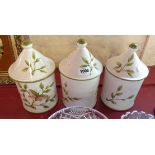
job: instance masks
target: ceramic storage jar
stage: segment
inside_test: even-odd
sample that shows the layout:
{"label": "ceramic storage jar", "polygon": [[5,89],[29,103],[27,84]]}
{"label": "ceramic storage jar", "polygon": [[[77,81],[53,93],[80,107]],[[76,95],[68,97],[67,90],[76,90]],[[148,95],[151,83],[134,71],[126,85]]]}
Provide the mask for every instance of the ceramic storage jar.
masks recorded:
{"label": "ceramic storage jar", "polygon": [[77,42],[77,47],[75,51],[71,53],[68,57],[61,61],[59,65],[59,69],[61,74],[61,79],[63,95],[63,103],[64,103],[66,107],[73,106],[82,106],[92,108],[95,106],[96,102],[97,93],[100,76],[101,73],[103,68],[101,63],[90,53],[86,47],[87,45],[86,41],[83,39],[79,39]]}
{"label": "ceramic storage jar", "polygon": [[133,43],[129,45],[129,47],[128,51],[123,53],[119,56],[114,57],[108,60],[106,64],[106,66],[104,78],[104,82],[102,91],[101,98],[105,105],[112,109],[120,111],[127,110],[131,108],[134,104],[135,99],[139,91],[144,80],[148,75],[149,71],[147,67],[139,58],[136,53],[137,49],[137,45]]}
{"label": "ceramic storage jar", "polygon": [[23,43],[23,50],[17,59],[10,67],[8,71],[10,77],[15,80],[19,93],[20,93],[24,108],[28,111],[34,113],[41,113],[49,110],[55,106],[58,100],[57,95],[55,79],[54,70],[55,72],[55,65],[54,61],[44,56],[39,52],[37,50],[33,49],[32,45],[33,44],[29,41]]}

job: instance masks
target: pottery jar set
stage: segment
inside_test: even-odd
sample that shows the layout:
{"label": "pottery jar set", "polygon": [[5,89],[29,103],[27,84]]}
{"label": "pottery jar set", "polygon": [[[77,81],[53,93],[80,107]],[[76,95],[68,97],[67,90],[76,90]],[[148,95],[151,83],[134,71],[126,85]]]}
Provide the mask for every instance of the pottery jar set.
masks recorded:
{"label": "pottery jar set", "polygon": [[[39,52],[32,48],[32,42],[24,42],[23,45],[23,50],[17,59],[10,67],[8,72],[11,78],[14,79],[22,100],[24,108],[28,111],[35,113],[41,113],[49,110],[55,106],[58,100],[56,88],[55,76],[54,73],[55,69],[55,65],[54,61],[44,56]],[[92,108],[95,106],[97,98],[97,92],[100,78],[103,68],[101,62],[94,57],[87,48],[87,42],[83,39],[79,39],[77,42],[77,46],[76,50],[69,54],[66,58],[61,61],[59,65],[59,69],[61,77],[61,82],[63,97],[63,102],[66,107],[77,106],[87,107]],[[130,108],[134,105],[134,101],[144,80],[147,76],[149,72],[145,64],[141,62],[136,53],[138,47],[134,44],[130,44],[128,51],[118,56],[112,58],[107,61],[105,69],[104,82],[102,91],[101,98],[105,105],[112,109],[117,110],[126,110]]]}

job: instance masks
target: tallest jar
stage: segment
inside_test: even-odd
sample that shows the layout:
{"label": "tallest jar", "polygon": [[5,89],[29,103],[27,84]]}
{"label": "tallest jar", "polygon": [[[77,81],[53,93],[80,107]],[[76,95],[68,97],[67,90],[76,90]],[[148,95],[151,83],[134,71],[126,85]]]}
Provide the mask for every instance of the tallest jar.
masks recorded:
{"label": "tallest jar", "polygon": [[74,51],[63,60],[61,61],[59,65],[59,69],[61,73],[61,79],[63,95],[63,102],[67,107],[72,106],[83,106],[92,108],[95,106],[96,102],[97,90],[99,82],[101,71],[102,73],[102,64],[90,53],[86,47],[87,46],[87,42],[83,39],[79,39],[77,42],[77,47],[75,51]]}
{"label": "tallest jar", "polygon": [[106,65],[103,88],[101,96],[103,103],[112,109],[120,111],[124,110],[128,110],[130,108],[134,105],[134,101],[144,80],[148,75],[149,72],[147,67],[139,58],[136,53],[138,49],[136,44],[133,43],[129,45],[129,47],[128,51],[123,53],[119,56],[114,57],[108,60],[106,64]]}
{"label": "tallest jar", "polygon": [[28,111],[35,113],[41,113],[49,110],[55,106],[57,102],[58,98],[57,97],[57,93],[56,88],[54,70],[55,72],[55,64],[53,60],[47,57],[46,57],[32,47],[32,43],[29,41],[25,41],[23,44],[23,50],[17,59],[10,67],[8,71],[11,78],[15,80],[19,93],[20,93],[24,108]]}

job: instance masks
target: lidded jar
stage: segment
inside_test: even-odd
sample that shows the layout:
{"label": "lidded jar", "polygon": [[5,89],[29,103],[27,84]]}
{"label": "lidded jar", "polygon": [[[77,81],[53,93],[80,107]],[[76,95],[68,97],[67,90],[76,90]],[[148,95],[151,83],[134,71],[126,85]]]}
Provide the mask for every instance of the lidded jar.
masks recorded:
{"label": "lidded jar", "polygon": [[90,53],[86,47],[87,45],[86,41],[83,39],[79,39],[77,42],[77,46],[76,50],[69,54],[65,59],[61,61],[59,65],[59,69],[61,74],[61,78],[63,97],[63,103],[64,103],[66,107],[73,106],[83,106],[92,108],[94,107],[96,103],[97,93],[100,76],[102,72],[103,68],[102,64]]}
{"label": "lidded jar", "polygon": [[122,53],[120,56],[113,57],[108,60],[106,64],[106,66],[104,78],[104,82],[102,91],[101,98],[105,105],[112,109],[120,111],[130,109],[134,104],[134,102],[139,91],[144,80],[148,75],[149,71],[147,67],[139,58],[136,53],[138,49],[136,44],[135,43],[131,43],[127,52]]}
{"label": "lidded jar", "polygon": [[54,70],[55,72],[55,64],[53,60],[46,57],[32,47],[32,43],[29,41],[25,41],[23,44],[23,50],[17,59],[10,67],[8,71],[9,75],[15,82],[21,97],[23,104],[24,107],[27,111],[35,113],[40,113],[48,111],[56,105],[58,99],[57,95],[55,79]]}

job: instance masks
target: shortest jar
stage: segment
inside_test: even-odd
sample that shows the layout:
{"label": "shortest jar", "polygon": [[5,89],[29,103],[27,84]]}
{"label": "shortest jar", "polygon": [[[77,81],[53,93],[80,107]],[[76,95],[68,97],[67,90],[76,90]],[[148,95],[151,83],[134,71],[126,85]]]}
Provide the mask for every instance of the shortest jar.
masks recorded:
{"label": "shortest jar", "polygon": [[138,49],[136,44],[135,43],[131,43],[127,51],[122,53],[121,55],[113,57],[108,60],[106,64],[104,78],[104,82],[101,95],[101,98],[104,104],[110,108],[114,110],[121,111],[127,110],[133,107],[135,100],[143,83],[144,79],[148,76],[149,72],[149,71],[146,65],[141,61],[136,53]]}
{"label": "shortest jar", "polygon": [[17,59],[10,67],[8,71],[9,75],[15,82],[19,92],[22,100],[23,106],[27,111],[34,113],[41,113],[45,112],[49,110],[55,106],[58,100],[56,88],[55,77],[54,73],[55,69],[55,65],[54,61],[44,56],[39,52],[32,48],[32,43],[30,42],[24,42],[23,45],[23,50]]}

